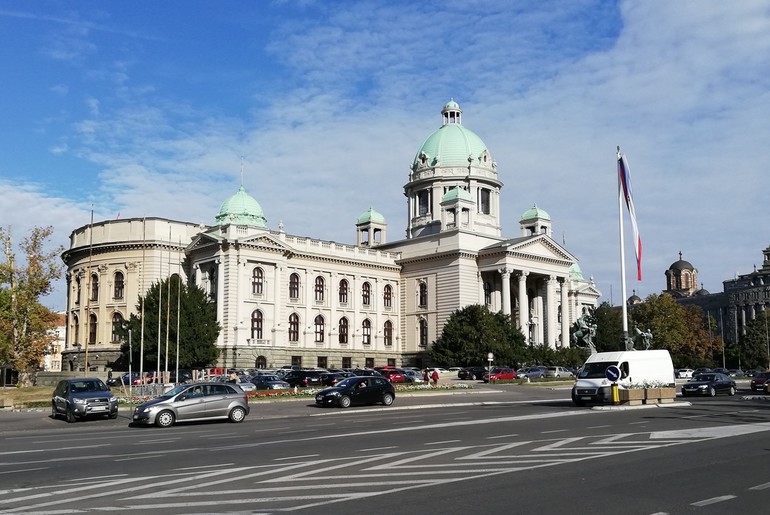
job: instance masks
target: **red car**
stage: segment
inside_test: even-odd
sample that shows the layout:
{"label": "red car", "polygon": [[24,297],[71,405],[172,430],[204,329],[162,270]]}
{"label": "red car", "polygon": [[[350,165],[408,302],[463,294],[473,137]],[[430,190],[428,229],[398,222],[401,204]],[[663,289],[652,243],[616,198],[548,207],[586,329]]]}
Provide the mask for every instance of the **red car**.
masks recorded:
{"label": "red car", "polygon": [[752,378],[750,382],[750,386],[752,391],[762,391],[765,385],[770,378],[770,372],[759,372]]}
{"label": "red car", "polygon": [[512,380],[517,378],[516,371],[511,368],[503,367],[501,368],[496,368],[492,369],[491,373],[485,373],[483,379],[484,382],[493,382],[503,380]]}
{"label": "red car", "polygon": [[399,369],[385,368],[379,370],[380,374],[387,378],[391,383],[403,383],[407,381],[403,370]]}

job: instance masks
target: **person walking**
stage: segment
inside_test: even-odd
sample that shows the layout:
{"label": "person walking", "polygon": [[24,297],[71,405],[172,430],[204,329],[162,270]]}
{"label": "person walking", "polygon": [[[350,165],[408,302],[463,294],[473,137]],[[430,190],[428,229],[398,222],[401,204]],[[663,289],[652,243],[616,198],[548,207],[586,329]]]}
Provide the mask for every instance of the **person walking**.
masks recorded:
{"label": "person walking", "polygon": [[428,385],[429,383],[430,378],[429,375],[429,371],[426,367],[426,369],[424,369],[422,373],[423,381],[424,385]]}
{"label": "person walking", "polygon": [[437,370],[435,369],[434,369],[431,374],[432,385],[435,387],[437,385],[439,377],[439,374]]}

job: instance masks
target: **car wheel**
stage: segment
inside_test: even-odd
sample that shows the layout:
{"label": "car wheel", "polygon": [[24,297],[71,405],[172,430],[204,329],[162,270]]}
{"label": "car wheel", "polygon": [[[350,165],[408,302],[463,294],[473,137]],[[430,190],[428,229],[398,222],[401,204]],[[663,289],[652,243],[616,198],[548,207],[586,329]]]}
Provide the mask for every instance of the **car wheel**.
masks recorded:
{"label": "car wheel", "polygon": [[159,427],[169,427],[173,425],[175,421],[174,413],[168,410],[164,410],[159,413],[156,417],[156,425]]}
{"label": "car wheel", "polygon": [[731,386],[729,390],[729,394],[730,396],[734,396],[736,393],[736,388],[733,386]]}
{"label": "car wheel", "polygon": [[66,421],[69,423],[73,423],[77,421],[77,418],[74,412],[71,408],[72,407],[67,407],[65,414]]}
{"label": "car wheel", "polygon": [[108,417],[110,419],[116,419],[118,415],[118,411],[117,410],[114,412],[109,414]]}
{"label": "car wheel", "polygon": [[573,399],[573,403],[578,407],[582,407],[585,406],[585,402],[581,400],[577,399]]}
{"label": "car wheel", "polygon": [[688,393],[684,390],[682,390],[681,393],[682,397],[687,397],[688,395]]}
{"label": "car wheel", "polygon": [[55,419],[58,418],[58,412],[57,412],[55,403],[52,403],[51,410],[51,418]]}
{"label": "car wheel", "polygon": [[229,418],[230,422],[236,423],[241,422],[245,419],[246,415],[246,411],[241,407],[236,407],[231,410],[229,414]]}
{"label": "car wheel", "polygon": [[716,396],[716,391],[714,387],[712,387],[714,386],[710,387],[708,391],[709,395],[709,396],[713,397]]}
{"label": "car wheel", "polygon": [[339,401],[339,405],[343,408],[347,408],[351,405],[351,401],[350,397],[346,396],[342,396]]}
{"label": "car wheel", "polygon": [[393,396],[389,393],[385,393],[382,398],[382,404],[386,406],[390,406],[393,402]]}

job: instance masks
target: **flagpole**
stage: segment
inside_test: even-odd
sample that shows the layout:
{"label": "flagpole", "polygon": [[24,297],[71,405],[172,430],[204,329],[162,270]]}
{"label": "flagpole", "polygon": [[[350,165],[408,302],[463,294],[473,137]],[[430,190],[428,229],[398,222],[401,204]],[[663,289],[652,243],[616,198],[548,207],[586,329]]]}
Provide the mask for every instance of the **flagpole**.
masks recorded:
{"label": "flagpole", "polygon": [[623,188],[621,180],[620,167],[621,154],[620,150],[620,146],[617,146],[617,157],[616,155],[618,170],[617,176],[618,184],[618,200],[619,244],[621,272],[621,293],[622,315],[623,339],[625,350],[629,350],[627,307],[626,276],[625,263],[624,240],[623,211]]}

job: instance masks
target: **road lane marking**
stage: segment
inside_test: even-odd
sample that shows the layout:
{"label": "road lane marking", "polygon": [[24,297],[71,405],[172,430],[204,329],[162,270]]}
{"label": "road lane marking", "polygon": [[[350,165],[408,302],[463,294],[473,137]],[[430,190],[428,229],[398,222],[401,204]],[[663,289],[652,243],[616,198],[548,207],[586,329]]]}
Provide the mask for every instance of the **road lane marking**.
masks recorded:
{"label": "road lane marking", "polygon": [[539,433],[544,434],[549,434],[562,432],[566,432],[569,430],[565,429],[560,429],[558,430],[542,431]]}
{"label": "road lane marking", "polygon": [[722,502],[736,498],[736,495],[725,495],[691,503],[691,506],[701,507]]}
{"label": "road lane marking", "polygon": [[457,439],[453,440],[449,440],[432,442],[427,442],[423,445],[429,446],[427,445],[438,445],[461,442],[460,441],[462,440],[458,440]]}
{"label": "road lane marking", "polygon": [[384,446],[386,447],[381,447],[364,449],[360,449],[355,452],[368,452],[384,450],[393,449],[398,448],[398,446]]}
{"label": "road lane marking", "polygon": [[508,438],[517,437],[520,435],[516,434],[505,434],[507,435],[502,435],[486,437],[486,439],[495,439]]}
{"label": "road lane marking", "polygon": [[310,454],[306,455],[293,456],[278,458],[274,458],[273,461],[277,461],[294,460],[308,458],[316,457],[321,456],[318,454]]}
{"label": "road lane marking", "polygon": [[756,485],[754,486],[749,488],[749,490],[761,490],[765,489],[770,488],[770,483],[763,483],[765,484]]}

